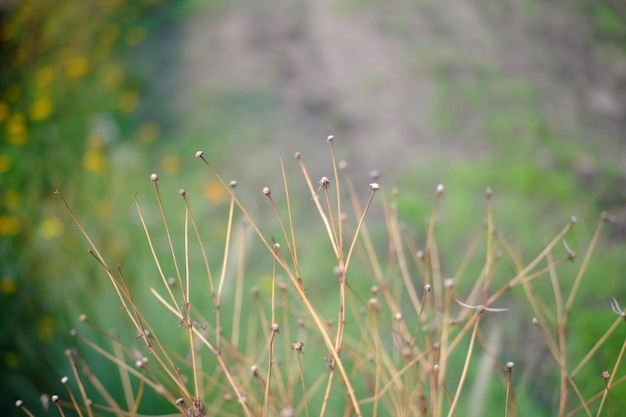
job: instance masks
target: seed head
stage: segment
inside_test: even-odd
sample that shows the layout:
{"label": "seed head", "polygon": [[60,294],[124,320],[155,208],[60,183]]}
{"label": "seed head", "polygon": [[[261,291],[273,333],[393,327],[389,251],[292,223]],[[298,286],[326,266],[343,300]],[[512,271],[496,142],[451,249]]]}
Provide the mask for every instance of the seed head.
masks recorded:
{"label": "seed head", "polygon": [[338,164],[339,169],[344,170],[346,170],[348,168],[348,164],[347,161],[343,160],[340,160]]}
{"label": "seed head", "polygon": [[369,184],[369,189],[374,192],[379,190],[380,188],[379,184],[375,182]]}
{"label": "seed head", "polygon": [[444,189],[444,188],[443,184],[439,184],[436,189],[438,195],[441,195],[443,193]]}
{"label": "seed head", "polygon": [[159,180],[157,179],[159,179],[157,174],[155,173],[154,173],[150,175],[150,181],[155,182]]}
{"label": "seed head", "polygon": [[378,169],[373,169],[369,172],[369,176],[371,180],[375,181],[379,180],[380,176],[380,173]]}
{"label": "seed head", "polygon": [[184,189],[180,189],[178,193],[180,196],[185,197],[186,195],[186,190]]}
{"label": "seed head", "polygon": [[601,375],[603,380],[608,381],[610,378],[610,374],[607,370],[603,371]]}
{"label": "seed head", "polygon": [[279,327],[278,323],[273,323],[272,326],[272,331],[276,333],[280,332],[279,331]]}
{"label": "seed head", "polygon": [[204,152],[202,151],[198,151],[195,153],[195,157],[198,158],[202,158],[204,156]]}
{"label": "seed head", "polygon": [[300,152],[296,152],[294,155],[294,157],[298,160],[302,159],[301,158],[301,154]]}
{"label": "seed head", "polygon": [[396,315],[395,313],[394,317],[396,321],[401,321],[402,319],[402,313],[400,312],[396,312]]}
{"label": "seed head", "polygon": [[327,142],[332,143],[334,141],[334,137],[333,135],[329,135],[327,138]]}
{"label": "seed head", "polygon": [[263,194],[269,197],[271,195],[271,191],[270,191],[269,187],[264,187],[262,190]]}
{"label": "seed head", "polygon": [[55,394],[56,395],[52,395],[51,398],[51,400],[55,403],[59,401],[59,396]]}
{"label": "seed head", "polygon": [[514,362],[510,361],[506,363],[506,368],[508,372],[511,372],[513,370],[514,366]]}
{"label": "seed head", "polygon": [[231,180],[229,184],[230,186],[230,187],[234,189],[237,185],[238,184],[237,181],[233,180],[232,181]]}
{"label": "seed head", "polygon": [[292,343],[292,349],[296,351],[296,352],[300,354],[304,352],[303,351],[304,343],[300,341],[296,341]]}
{"label": "seed head", "polygon": [[430,284],[425,284],[424,289],[425,293],[429,293],[430,292],[432,288]]}
{"label": "seed head", "polygon": [[323,176],[319,181],[320,188],[327,189],[330,183],[330,180],[327,178],[329,177]]}
{"label": "seed head", "polygon": [[181,406],[184,402],[184,398],[181,397],[176,400],[176,405]]}

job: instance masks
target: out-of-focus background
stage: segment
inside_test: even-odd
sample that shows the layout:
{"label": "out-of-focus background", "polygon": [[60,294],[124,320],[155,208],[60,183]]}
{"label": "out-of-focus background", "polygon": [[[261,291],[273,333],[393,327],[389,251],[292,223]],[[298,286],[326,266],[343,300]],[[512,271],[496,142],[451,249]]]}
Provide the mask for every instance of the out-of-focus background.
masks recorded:
{"label": "out-of-focus background", "polygon": [[[378,1],[372,0],[220,1],[98,0],[67,2],[44,0],[0,0],[0,366],[2,415],[15,412],[14,401],[20,397],[39,412],[39,395],[61,390],[59,378],[69,372],[63,352],[71,343],[68,330],[78,324],[77,314],[85,312],[109,330],[127,326],[119,307],[102,300],[113,300],[106,281],[53,191],[59,189],[97,240],[111,265],[121,264],[135,286],[156,278],[134,206],[135,195],[146,208],[149,224],[160,224],[148,175],[158,171],[167,208],[180,209],[178,188],[188,188],[193,199],[206,207],[202,215],[206,228],[222,231],[225,195],[193,156],[199,148],[227,179],[237,178],[253,207],[261,185],[280,184],[279,152],[293,165],[292,154],[300,150],[314,178],[329,174],[329,148],[324,138],[333,133],[339,158],[348,161],[355,177],[366,187],[370,169],[379,169],[382,185],[401,189],[400,213],[417,228],[423,227],[437,183],[446,185],[448,239],[463,238],[483,217],[482,191],[488,186],[493,187],[497,226],[517,238],[520,246],[538,248],[574,214],[579,220],[573,249],[582,253],[603,209],[612,213],[616,221],[604,235],[588,290],[590,315],[608,309],[607,299],[624,294],[626,209],[626,7],[622,1],[569,0],[503,2],[498,0]],[[581,349],[600,332],[591,321],[581,321]],[[554,400],[545,391],[530,388],[526,397],[540,405]]]}

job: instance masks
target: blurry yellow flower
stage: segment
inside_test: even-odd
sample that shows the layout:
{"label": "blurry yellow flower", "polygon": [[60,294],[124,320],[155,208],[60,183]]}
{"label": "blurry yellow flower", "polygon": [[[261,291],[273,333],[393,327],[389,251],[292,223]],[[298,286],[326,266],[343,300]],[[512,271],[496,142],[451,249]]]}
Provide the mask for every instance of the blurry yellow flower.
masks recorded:
{"label": "blurry yellow flower", "polygon": [[14,278],[10,276],[4,276],[0,281],[0,291],[5,295],[11,295],[17,291],[17,284]]}
{"label": "blurry yellow flower", "polygon": [[0,235],[13,235],[11,236],[17,235],[20,229],[20,222],[18,218],[13,216],[7,215],[0,215]]}
{"label": "blurry yellow flower", "polygon": [[7,101],[11,102],[15,102],[19,100],[21,96],[22,90],[22,86],[18,83],[13,83],[8,86],[6,91],[5,94]]}
{"label": "blurry yellow flower", "polygon": [[45,87],[49,85],[52,81],[54,77],[54,69],[50,66],[45,66],[40,68],[37,72],[35,77],[36,83],[39,87]]}
{"label": "blurry yellow flower", "polygon": [[9,156],[5,154],[0,154],[0,173],[3,173],[8,172],[11,166],[11,160]]}
{"label": "blurry yellow flower", "polygon": [[100,152],[96,150],[91,150],[84,154],[82,162],[85,169],[89,171],[97,173],[101,173],[106,167],[106,160],[104,156]]}
{"label": "blurry yellow flower", "polygon": [[145,29],[144,29],[140,27],[138,27],[131,29],[127,34],[126,39],[126,43],[130,46],[135,46],[140,44],[144,41],[146,34]]}
{"label": "blurry yellow flower", "polygon": [[27,136],[26,119],[24,115],[19,113],[16,113],[9,117],[7,123],[7,127],[8,141],[13,144],[19,146],[24,145],[27,140]]}
{"label": "blurry yellow flower", "polygon": [[44,219],[40,225],[40,232],[44,238],[48,239],[52,239],[57,237],[61,235],[62,229],[62,224],[60,220],[56,217],[49,217]]}
{"label": "blurry yellow flower", "polygon": [[226,196],[226,193],[222,185],[215,181],[209,181],[205,186],[203,190],[205,197],[210,201],[216,203],[223,202]]}
{"label": "blurry yellow flower", "polygon": [[4,203],[6,207],[7,208],[11,210],[17,207],[19,200],[18,193],[14,190],[9,189],[5,191],[3,198]]}
{"label": "blurry yellow flower", "polygon": [[9,108],[6,102],[2,101],[0,101],[0,121],[2,121],[6,119],[9,113]]}
{"label": "blurry yellow flower", "polygon": [[177,173],[180,169],[180,160],[179,156],[175,155],[170,155],[165,157],[161,161],[161,169],[164,173],[168,174],[172,174]]}
{"label": "blurry yellow flower", "polygon": [[101,149],[105,146],[106,142],[106,140],[101,131],[91,131],[87,139],[87,142],[90,149],[95,150]]}
{"label": "blurry yellow flower", "polygon": [[142,143],[148,144],[154,142],[158,137],[160,133],[160,128],[158,123],[154,122],[147,122],[142,124],[138,131],[139,138]]}
{"label": "blurry yellow flower", "polygon": [[120,31],[119,25],[115,24],[109,24],[104,28],[101,36],[101,40],[103,44],[111,44],[119,37]]}
{"label": "blurry yellow flower", "polygon": [[136,91],[126,91],[121,96],[118,104],[121,110],[127,113],[133,112],[137,107],[139,103],[139,97]]}
{"label": "blurry yellow flower", "polygon": [[86,57],[78,56],[74,56],[69,58],[66,62],[66,75],[71,78],[77,78],[83,76],[88,72],[89,66],[89,62]]}
{"label": "blurry yellow flower", "polygon": [[47,96],[43,96],[35,100],[32,104],[30,110],[30,118],[35,121],[43,120],[51,115],[53,107],[51,99]]}
{"label": "blurry yellow flower", "polygon": [[123,72],[119,66],[108,66],[104,72],[103,79],[102,81],[105,86],[111,90],[116,90],[121,84],[123,80]]}
{"label": "blurry yellow flower", "polygon": [[55,328],[54,321],[50,315],[45,315],[40,318],[38,329],[39,337],[42,342],[49,344],[53,341],[53,337]]}

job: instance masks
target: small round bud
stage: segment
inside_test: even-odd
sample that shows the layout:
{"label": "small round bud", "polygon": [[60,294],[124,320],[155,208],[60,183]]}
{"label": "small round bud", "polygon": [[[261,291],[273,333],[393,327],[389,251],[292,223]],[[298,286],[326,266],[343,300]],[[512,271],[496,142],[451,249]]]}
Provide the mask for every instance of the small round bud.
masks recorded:
{"label": "small round bud", "polygon": [[295,159],[300,160],[301,158],[301,154],[300,152],[296,152],[294,155]]}
{"label": "small round bud", "polygon": [[433,370],[437,372],[439,369],[439,364],[434,364],[433,366]]}
{"label": "small round bud", "polygon": [[327,189],[330,183],[330,180],[327,178],[329,177],[324,176],[319,180],[319,184],[321,188]]}
{"label": "small round bud", "polygon": [[371,191],[376,191],[380,189],[380,188],[379,184],[374,182],[374,183],[369,184],[369,187]]}
{"label": "small round bud", "polygon": [[79,316],[79,320],[82,322],[86,322],[87,320],[87,315],[85,314],[80,314]]}
{"label": "small round bud", "polygon": [[422,250],[418,250],[416,254],[416,257],[421,260],[423,260],[425,255],[424,251]]}
{"label": "small round bud", "polygon": [[344,170],[346,170],[348,166],[348,165],[347,161],[344,160],[340,160],[338,164],[339,169]]}
{"label": "small round bud", "polygon": [[375,313],[377,313],[379,312],[379,308],[377,299],[375,298],[370,298],[368,302],[368,306],[369,310]]}
{"label": "small round bud", "polygon": [[401,312],[397,312],[394,316],[395,320],[397,321],[401,321],[402,319],[402,314]]}
{"label": "small round bud", "polygon": [[538,319],[535,317],[533,317],[532,322],[533,325],[538,325],[539,323]]}
{"label": "small round bud", "polygon": [[73,328],[73,329],[70,330],[70,336],[72,337],[76,337],[78,333],[77,334],[77,330]]}
{"label": "small round bud", "polygon": [[21,400],[17,400],[15,403],[16,407],[22,407],[23,405],[23,401]]}
{"label": "small round bud", "polygon": [[514,367],[514,362],[510,361],[509,360],[506,364],[506,366],[507,370],[511,371]]}
{"label": "small round bud", "polygon": [[603,380],[607,381],[608,380],[610,379],[610,374],[607,370],[603,371],[601,375]]}
{"label": "small round bud", "polygon": [[67,384],[68,382],[68,378],[69,377],[65,376],[61,378],[61,383],[63,384]]}
{"label": "small round bud", "polygon": [[370,290],[370,291],[373,296],[377,295],[379,291],[379,287],[377,286],[372,286]]}
{"label": "small round bud", "polygon": [[438,184],[436,190],[438,195],[442,194],[444,190],[444,188],[443,184]]}
{"label": "small round bud", "polygon": [[373,169],[369,172],[369,176],[371,180],[377,181],[380,177],[380,173],[378,169]]}
{"label": "small round bud", "polygon": [[454,279],[452,278],[448,278],[444,280],[444,286],[448,289],[449,289],[453,288],[454,284]]}
{"label": "small round bud", "polygon": [[185,197],[186,195],[186,190],[184,189],[180,189],[178,193],[180,196]]}
{"label": "small round bud", "polygon": [[250,371],[253,377],[257,377],[258,375],[258,365],[254,364],[253,364],[250,369]]}
{"label": "small round bud", "polygon": [[155,173],[154,173],[150,175],[150,181],[154,182],[158,181],[158,175]]}
{"label": "small round bud", "polygon": [[198,151],[195,153],[195,157],[198,158],[202,158],[204,156],[204,152],[202,151]]}
{"label": "small round bud", "polygon": [[430,284],[425,284],[424,289],[425,293],[429,293],[430,292],[432,288]]}
{"label": "small round bud", "polygon": [[262,190],[262,191],[264,195],[269,196],[271,195],[271,191],[270,191],[269,187],[264,187]]}
{"label": "small round bud", "polygon": [[329,135],[327,138],[327,142],[333,142],[334,138],[334,136],[333,135]]}
{"label": "small round bud", "polygon": [[184,398],[181,397],[176,400],[176,405],[181,406],[184,402]]}
{"label": "small round bud", "polygon": [[492,195],[492,191],[491,187],[487,187],[485,191],[485,195],[487,199],[490,199]]}
{"label": "small round bud", "polygon": [[143,367],[144,363],[141,359],[137,359],[139,360],[136,360],[135,365],[138,369],[139,368]]}
{"label": "small round bud", "polygon": [[56,395],[52,395],[51,398],[51,400],[55,403],[59,401],[59,396],[55,394]]}
{"label": "small round bud", "polygon": [[171,287],[175,286],[177,282],[175,278],[173,277],[169,277],[167,280],[168,285]]}
{"label": "small round bud", "polygon": [[229,186],[234,189],[238,185],[237,181],[233,180],[231,182],[230,180]]}
{"label": "small round bud", "polygon": [[575,216],[571,216],[570,221],[571,224],[575,224],[577,221],[577,217]]}
{"label": "small round bud", "polygon": [[279,332],[279,327],[278,323],[273,323],[272,326],[272,331],[275,332]]}
{"label": "small round bud", "polygon": [[303,328],[305,326],[305,322],[304,319],[301,318],[297,320],[297,323],[300,328]]}

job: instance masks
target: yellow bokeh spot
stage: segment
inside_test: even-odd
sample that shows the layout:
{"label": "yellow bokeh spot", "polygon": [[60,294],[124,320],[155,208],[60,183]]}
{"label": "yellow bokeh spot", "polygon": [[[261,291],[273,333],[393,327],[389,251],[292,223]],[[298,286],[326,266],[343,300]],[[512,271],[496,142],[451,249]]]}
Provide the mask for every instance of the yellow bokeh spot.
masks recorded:
{"label": "yellow bokeh spot", "polygon": [[16,282],[14,278],[10,276],[4,276],[0,281],[0,291],[5,295],[10,295],[14,294],[17,290],[18,287]]}
{"label": "yellow bokeh spot", "polygon": [[6,190],[3,197],[5,206],[7,208],[10,210],[14,209],[18,206],[19,198],[18,193],[14,190]]}
{"label": "yellow bokeh spot", "polygon": [[0,101],[0,121],[2,121],[6,119],[8,117],[9,113],[9,108],[7,103],[3,101]]}
{"label": "yellow bokeh spot", "polygon": [[14,216],[6,215],[0,215],[0,235],[8,235],[13,236],[18,234],[20,229],[20,222],[18,218]]}
{"label": "yellow bokeh spot", "polygon": [[54,76],[54,69],[50,66],[45,66],[40,68],[37,72],[35,77],[36,83],[39,87],[46,87],[52,83]]}
{"label": "yellow bokeh spot", "polygon": [[15,102],[19,100],[21,96],[22,92],[22,87],[21,85],[17,83],[13,83],[6,88],[5,95],[6,99],[10,102]]}
{"label": "yellow bokeh spot", "polygon": [[119,25],[115,24],[108,24],[104,29],[101,36],[102,43],[107,45],[111,44],[119,37],[120,31]]}
{"label": "yellow bokeh spot", "polygon": [[11,159],[8,155],[4,154],[0,154],[0,173],[4,173],[8,171],[11,167]]}
{"label": "yellow bokeh spot", "polygon": [[175,155],[170,155],[164,157],[161,161],[161,169],[164,173],[169,174],[173,174],[179,172],[180,168],[180,160],[179,156]]}
{"label": "yellow bokeh spot", "polygon": [[40,231],[43,237],[47,239],[52,239],[57,237],[61,235],[63,229],[61,221],[56,217],[49,217],[44,219],[40,225]]}
{"label": "yellow bokeh spot", "polygon": [[96,150],[91,150],[84,154],[82,162],[85,169],[92,172],[99,173],[103,172],[106,167],[106,159],[101,153]]}
{"label": "yellow bokeh spot", "polygon": [[53,107],[50,97],[45,96],[37,99],[32,103],[30,110],[30,116],[32,120],[37,121],[45,119],[51,115]]}
{"label": "yellow bokeh spot", "polygon": [[90,149],[94,150],[103,149],[106,144],[106,140],[102,133],[97,131],[93,131],[89,133],[87,140],[88,145]]}
{"label": "yellow bokeh spot", "polygon": [[45,315],[40,318],[39,324],[39,337],[42,342],[49,344],[53,341],[53,337],[55,328],[54,321],[51,316]]}
{"label": "yellow bokeh spot", "polygon": [[69,58],[66,62],[66,75],[71,78],[76,78],[84,76],[88,72],[89,68],[89,62],[86,57],[78,56],[74,56]]}
{"label": "yellow bokeh spot", "polygon": [[144,41],[146,36],[146,30],[140,27],[137,27],[132,29],[127,33],[126,39],[126,43],[130,46],[135,46],[140,44]]}
{"label": "yellow bokeh spot", "polygon": [[226,196],[226,193],[222,185],[216,181],[209,181],[204,187],[203,192],[206,198],[210,201],[216,203],[223,202]]}
{"label": "yellow bokeh spot", "polygon": [[123,73],[120,67],[116,66],[108,66],[104,72],[102,82],[108,89],[112,90],[116,90],[121,84],[123,80]]}
{"label": "yellow bokeh spot", "polygon": [[121,110],[127,113],[133,112],[137,107],[139,103],[139,97],[136,91],[126,91],[121,96],[118,104]]}
{"label": "yellow bokeh spot", "polygon": [[154,122],[147,122],[142,124],[138,131],[138,135],[141,142],[147,144],[154,142],[158,137],[160,133],[160,128],[158,123]]}
{"label": "yellow bokeh spot", "polygon": [[20,146],[24,145],[27,141],[27,136],[26,119],[23,114],[18,113],[9,117],[6,128],[7,129],[8,139],[9,142],[15,145]]}

